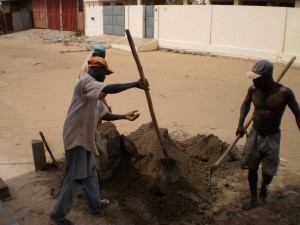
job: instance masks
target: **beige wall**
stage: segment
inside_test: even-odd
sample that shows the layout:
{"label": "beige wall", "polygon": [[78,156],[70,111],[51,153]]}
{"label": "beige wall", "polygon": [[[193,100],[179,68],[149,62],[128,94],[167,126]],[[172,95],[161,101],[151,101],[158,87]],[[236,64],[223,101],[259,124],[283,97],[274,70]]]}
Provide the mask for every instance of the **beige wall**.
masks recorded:
{"label": "beige wall", "polygon": [[158,25],[158,35],[159,45],[163,47],[172,48],[185,49],[190,50],[207,51],[210,43],[211,8],[211,6],[205,6],[186,5],[182,6],[159,6]]}
{"label": "beige wall", "polygon": [[[263,58],[275,62],[287,62],[293,55],[297,56],[295,64],[300,66],[300,8],[246,6],[196,5],[173,6],[155,5],[154,34],[154,38],[158,40],[160,48],[176,49],[183,50],[244,58],[259,59]],[[130,30],[133,37],[143,37],[145,28],[144,21],[144,6],[126,6],[125,27]],[[86,36],[102,35],[103,31],[102,10],[101,6],[86,7]],[[90,17],[95,17],[95,21],[91,21]]]}
{"label": "beige wall", "polygon": [[[102,6],[100,6],[100,3],[93,1],[95,2],[89,1],[91,2],[86,2],[84,8],[85,6],[85,19],[84,17],[85,25],[85,35],[88,36],[93,36],[102,35],[103,33],[103,15]],[[94,18],[94,20],[91,19]]]}
{"label": "beige wall", "polygon": [[287,15],[286,28],[284,44],[283,53],[283,57],[285,60],[289,59],[289,58],[294,55],[298,57],[298,63],[300,59],[300,9],[293,8],[289,8],[287,11]]}
{"label": "beige wall", "polygon": [[125,13],[126,17],[125,22],[125,29],[129,29],[132,36],[140,38],[143,38],[144,36],[144,12],[144,8],[146,8],[142,5],[138,5],[134,6],[126,6],[125,9]]}
{"label": "beige wall", "polygon": [[180,6],[158,6],[157,25],[159,28],[156,37],[158,39],[160,48],[166,48],[208,53],[219,55],[256,59],[267,59],[274,62],[288,62],[292,55],[298,56],[295,63],[300,66],[300,28],[300,9],[293,8],[277,7],[241,6],[233,6],[207,5],[205,6],[183,6],[180,10]]}
{"label": "beige wall", "polygon": [[246,7],[218,6],[214,6],[212,14],[211,41],[211,46],[210,51],[212,52],[221,53],[225,55],[248,56],[256,58],[266,58],[274,60],[277,60],[277,54],[283,51],[283,45],[285,28],[286,8],[273,7],[271,10],[267,7]]}

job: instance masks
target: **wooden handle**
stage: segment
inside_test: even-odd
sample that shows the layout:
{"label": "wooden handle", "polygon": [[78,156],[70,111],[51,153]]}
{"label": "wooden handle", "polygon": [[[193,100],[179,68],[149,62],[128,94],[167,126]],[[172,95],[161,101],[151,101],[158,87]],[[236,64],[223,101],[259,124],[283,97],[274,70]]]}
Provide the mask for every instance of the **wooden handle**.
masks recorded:
{"label": "wooden handle", "polygon": [[41,130],[39,133],[46,148],[51,157],[51,158],[56,166],[57,166],[57,162],[54,157],[51,151],[45,138]]}
{"label": "wooden handle", "polygon": [[[164,156],[167,158],[169,157],[167,153],[167,152],[163,146],[163,138],[158,125],[154,111],[152,101],[149,90],[145,90],[146,97],[147,99],[148,105],[150,112],[153,124],[158,137],[159,141],[161,145]],[[141,80],[142,80],[143,84],[146,84],[146,80],[144,74],[143,69],[141,64],[137,53],[135,47],[132,37],[129,30],[127,29],[125,30],[128,40],[129,44],[139,72]]]}
{"label": "wooden handle", "polygon": [[293,63],[296,59],[296,56],[293,56],[290,60],[289,62],[285,67],[278,77],[276,81],[277,82],[279,82],[282,78]]}

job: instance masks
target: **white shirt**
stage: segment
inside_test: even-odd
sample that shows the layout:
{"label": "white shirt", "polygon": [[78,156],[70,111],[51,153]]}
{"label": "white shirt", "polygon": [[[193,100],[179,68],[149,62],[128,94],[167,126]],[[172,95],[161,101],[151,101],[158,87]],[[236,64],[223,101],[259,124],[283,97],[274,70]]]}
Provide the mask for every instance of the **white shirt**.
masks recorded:
{"label": "white shirt", "polygon": [[74,91],[73,97],[67,115],[64,125],[63,129],[63,133],[64,149],[69,150],[77,146],[83,146],[87,151],[91,151],[93,154],[98,155],[98,153],[95,142],[96,129],[97,125],[101,122],[102,117],[109,112],[109,111],[102,101],[100,101],[99,96],[106,84],[96,81],[91,75],[87,75],[80,79],[79,79]]}
{"label": "white shirt", "polygon": [[83,64],[79,72],[78,76],[78,80],[86,75],[88,70],[88,61],[92,56],[92,52],[90,53],[89,54]]}

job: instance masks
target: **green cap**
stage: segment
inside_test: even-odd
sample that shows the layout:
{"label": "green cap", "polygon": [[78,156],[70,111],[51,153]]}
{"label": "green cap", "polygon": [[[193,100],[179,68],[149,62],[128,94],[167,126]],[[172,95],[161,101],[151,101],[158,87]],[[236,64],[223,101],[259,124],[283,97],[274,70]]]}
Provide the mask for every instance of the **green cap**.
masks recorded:
{"label": "green cap", "polygon": [[104,45],[98,44],[100,45],[95,45],[93,50],[93,54],[101,56],[101,55],[105,54],[106,49]]}

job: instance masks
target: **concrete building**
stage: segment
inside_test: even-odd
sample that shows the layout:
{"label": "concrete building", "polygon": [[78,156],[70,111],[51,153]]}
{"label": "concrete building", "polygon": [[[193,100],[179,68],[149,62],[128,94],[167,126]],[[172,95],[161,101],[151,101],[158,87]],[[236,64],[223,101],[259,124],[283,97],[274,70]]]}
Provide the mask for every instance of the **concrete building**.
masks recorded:
{"label": "concrete building", "polygon": [[300,0],[182,0],[185,2],[182,4],[210,5],[235,5],[264,6],[268,6],[287,7],[300,7]]}

